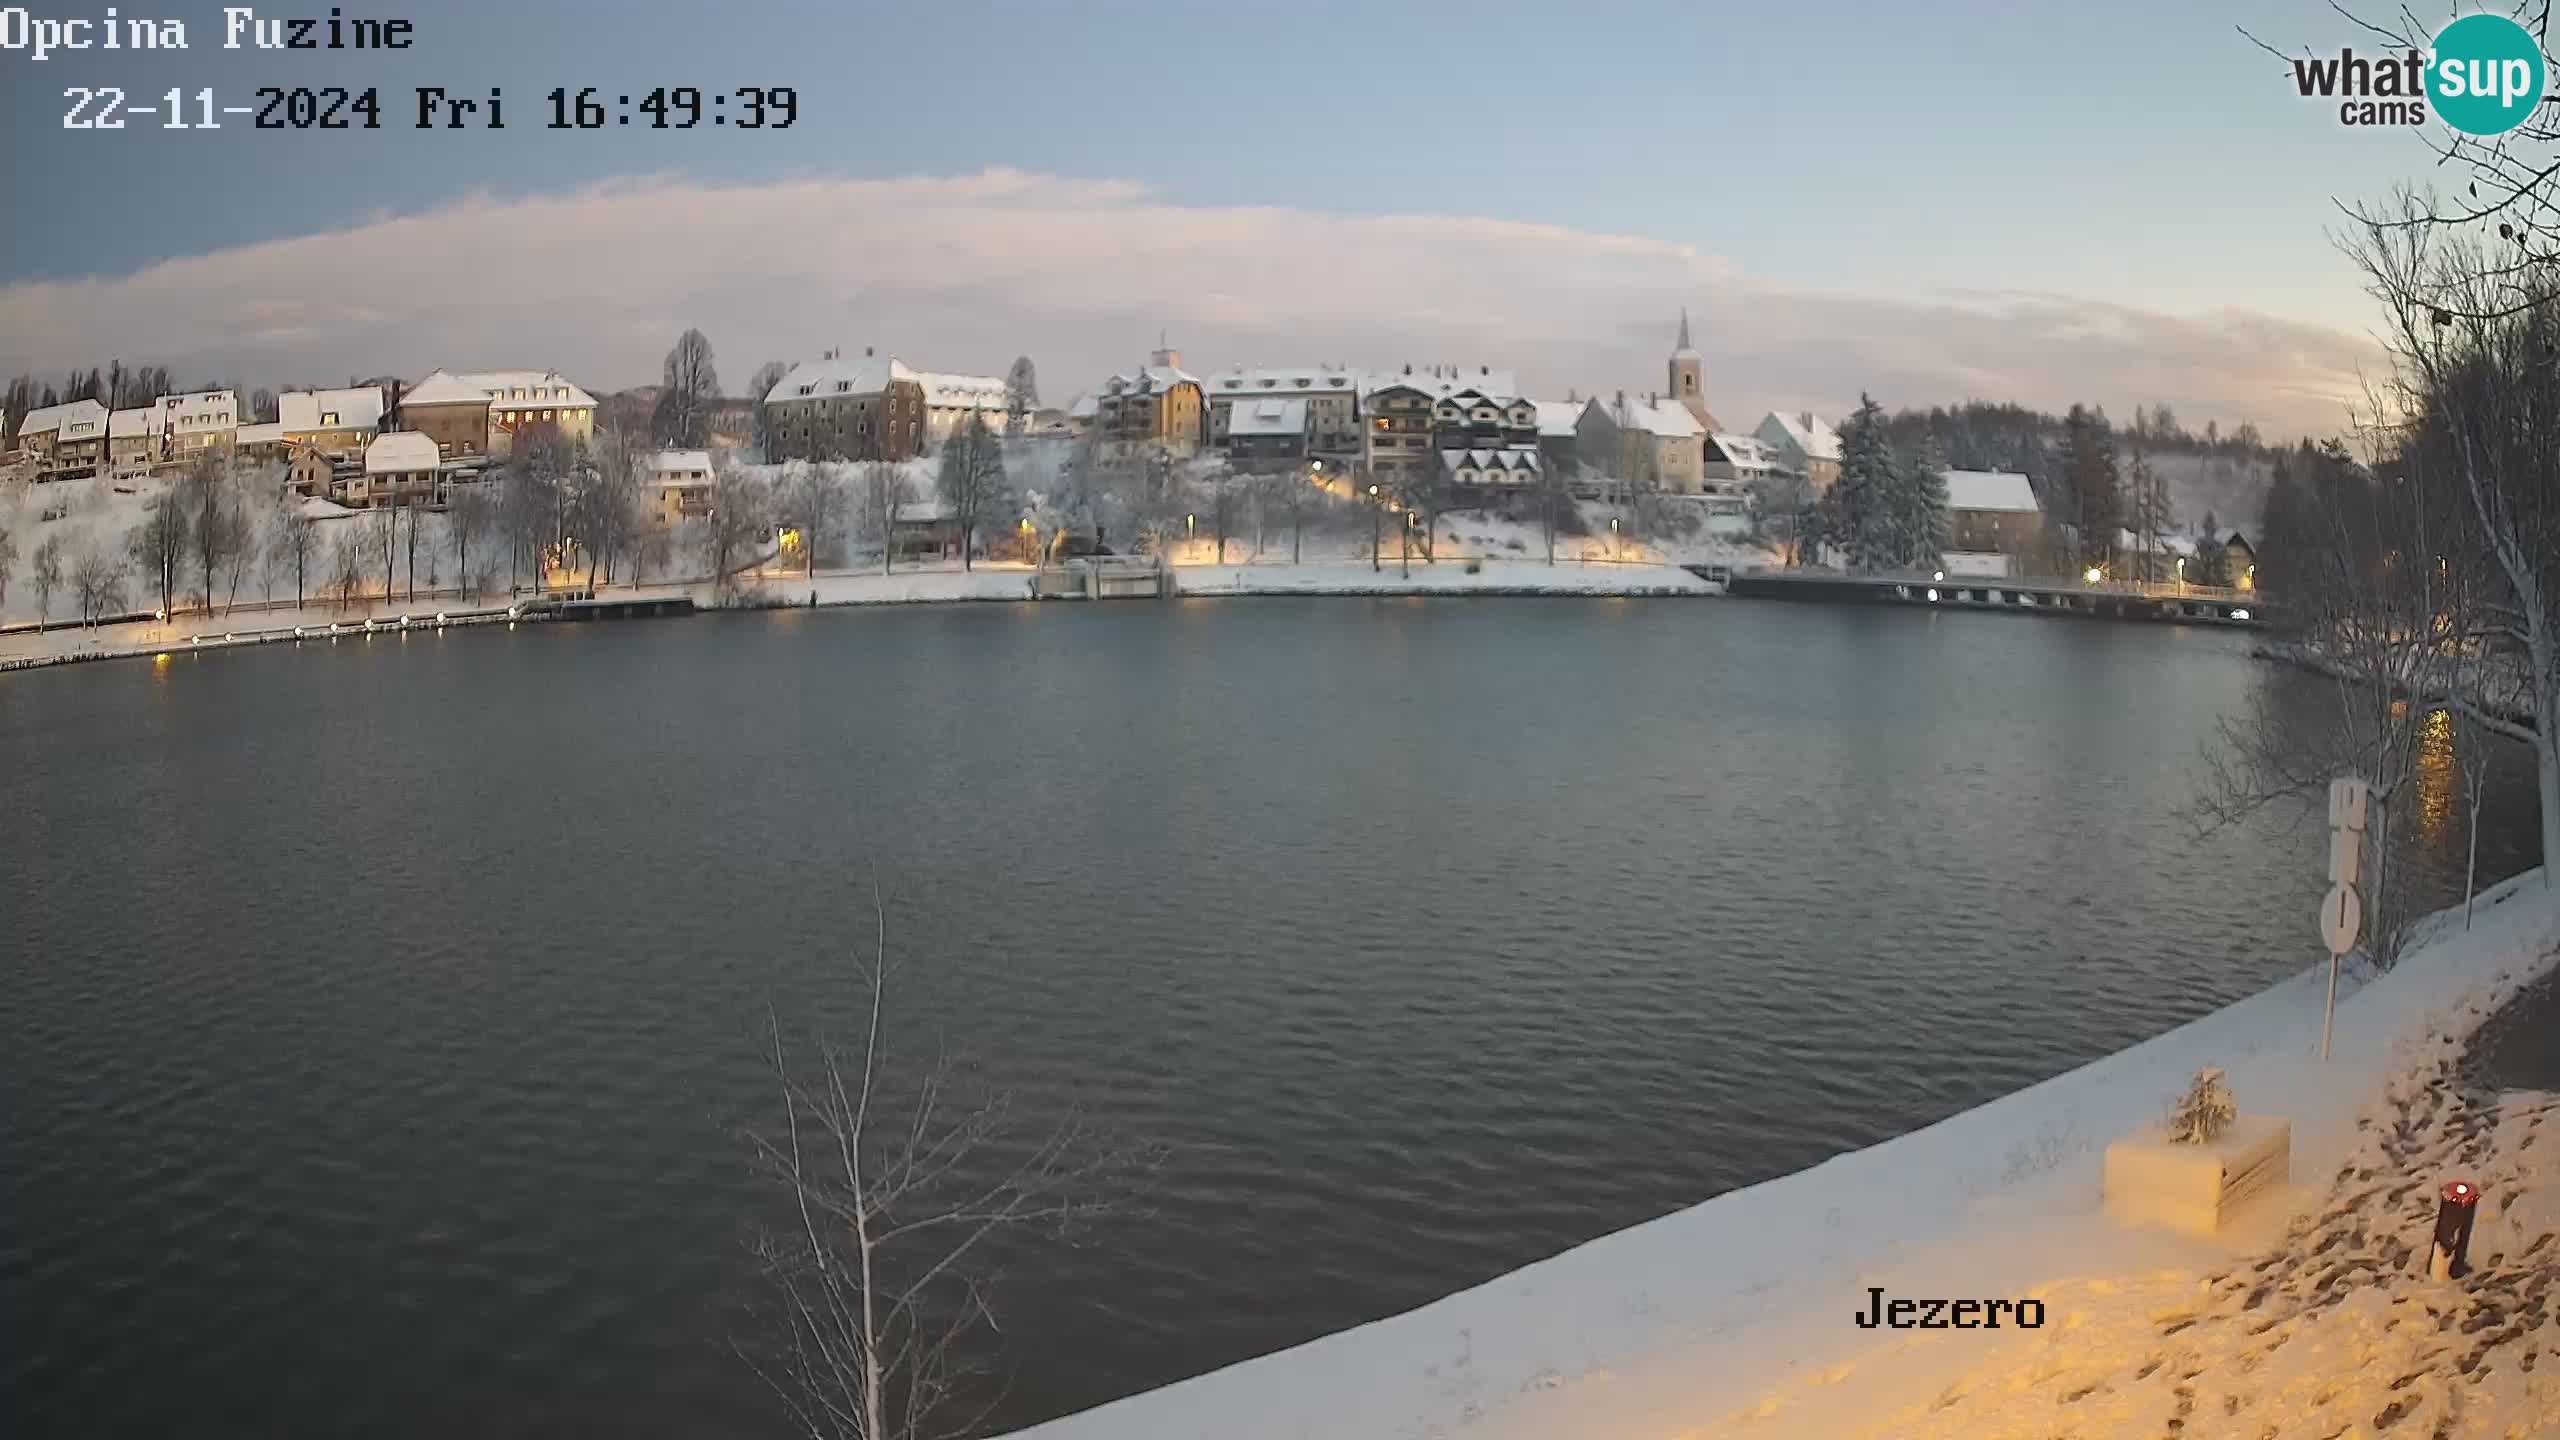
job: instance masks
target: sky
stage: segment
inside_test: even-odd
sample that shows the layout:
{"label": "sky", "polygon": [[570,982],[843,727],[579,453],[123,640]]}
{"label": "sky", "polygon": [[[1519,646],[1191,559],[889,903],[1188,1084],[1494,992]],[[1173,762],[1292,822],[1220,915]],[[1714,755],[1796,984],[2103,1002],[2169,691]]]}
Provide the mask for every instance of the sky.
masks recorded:
{"label": "sky", "polygon": [[[2322,0],[2100,7],[1981,0],[1944,4],[1303,3],[1256,9],[1151,3],[443,0],[335,7],[415,26],[407,52],[225,50],[219,4],[132,0],[118,14],[184,22],[187,50],[0,51],[10,196],[0,221],[0,371],[54,374],[118,357],[251,386],[454,368],[559,368],[598,390],[649,382],[681,329],[704,329],[733,391],[763,362],[873,345],[922,368],[994,373],[1028,353],[1053,404],[1143,357],[1161,332],[1197,372],[1244,364],[1493,365],[1547,395],[1657,389],[1681,308],[1691,313],[1719,418],[1744,427],[1769,408],[1840,411],[1867,390],[1892,408],[1991,397],[2058,409],[2076,400],[2327,433],[2382,362],[2356,274],[2334,246],[2339,206],[2426,176],[2421,132],[2345,128],[2233,24],[2288,50],[2334,50],[2358,37]],[[223,129],[64,129],[65,88],[112,86],[154,108],[169,88],[252,106],[263,85],[376,88],[383,129],[297,133],[226,114]],[[741,85],[797,91],[791,128],[660,130],[614,101],[665,85],[732,97]],[[505,93],[506,129],[415,129],[417,86]],[[610,118],[602,130],[546,129],[550,89],[594,87]],[[32,5],[37,20],[103,16],[107,6]],[[286,0],[263,15],[328,15],[315,0]]]}

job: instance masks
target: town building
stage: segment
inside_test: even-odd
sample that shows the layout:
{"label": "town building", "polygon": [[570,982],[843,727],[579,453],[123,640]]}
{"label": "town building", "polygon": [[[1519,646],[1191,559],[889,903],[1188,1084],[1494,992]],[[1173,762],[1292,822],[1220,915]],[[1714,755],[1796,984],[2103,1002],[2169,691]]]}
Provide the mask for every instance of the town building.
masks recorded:
{"label": "town building", "polygon": [[114,410],[110,413],[108,431],[110,468],[118,476],[148,474],[161,460],[162,429],[159,408],[155,405]]}
{"label": "town building", "polygon": [[1305,420],[1304,453],[1345,462],[1358,459],[1364,448],[1360,408],[1360,373],[1345,367],[1247,370],[1241,367],[1205,382],[1206,441],[1211,449],[1227,451],[1235,416],[1249,404],[1274,399],[1302,401]]}
{"label": "town building", "polygon": [[1622,392],[1606,402],[1596,401],[1587,406],[1578,426],[1580,451],[1585,464],[1634,489],[1681,495],[1697,495],[1703,491],[1704,430],[1698,419],[1676,401],[1658,396],[1630,397]]}
{"label": "town building", "polygon": [[596,404],[594,397],[555,372],[522,371],[452,372],[437,370],[399,394],[396,410],[399,428],[431,436],[444,459],[510,455],[517,444],[543,434],[574,443],[593,439]]}
{"label": "town building", "polygon": [[287,484],[299,493],[314,498],[335,499],[343,494],[347,484],[362,476],[362,456],[347,457],[336,456],[312,446],[288,446]]}
{"label": "town building", "polygon": [[[1400,372],[1370,375],[1361,403],[1369,471],[1379,485],[1405,486],[1417,480],[1455,474],[1444,452],[1481,451],[1539,451],[1538,403],[1522,395],[1511,372],[1440,366],[1416,370],[1408,365]],[[1516,456],[1497,467],[1505,474],[1517,474],[1524,468]]]}
{"label": "town building", "polygon": [[1545,474],[1570,478],[1579,466],[1579,421],[1589,402],[1577,399],[1562,401],[1536,401],[1537,443]]}
{"label": "town building", "polygon": [[1951,573],[2006,576],[2026,573],[2045,540],[2044,517],[2028,476],[2002,471],[1943,470],[1947,486],[1950,538],[1944,562]]}
{"label": "town building", "polygon": [[928,449],[936,447],[952,433],[974,419],[981,422],[993,433],[1004,434],[1010,421],[1010,402],[1007,383],[999,377],[931,372],[913,372],[921,391],[924,409],[925,441]]}
{"label": "town building", "polygon": [[339,389],[282,392],[278,397],[278,421],[288,444],[313,448],[331,456],[360,455],[382,428],[386,407],[382,387],[369,385]]}
{"label": "town building", "polygon": [[1272,396],[1212,401],[1212,444],[1224,450],[1234,470],[1249,472],[1269,472],[1293,469],[1310,458],[1313,437],[1310,401],[1305,398]]}
{"label": "town building", "polygon": [[1702,474],[1709,486],[1728,485],[1747,493],[1763,492],[1797,477],[1796,473],[1770,448],[1754,437],[1725,432],[1712,432],[1704,437]]}
{"label": "town building", "polygon": [[892,561],[958,560],[963,537],[955,508],[942,500],[899,502],[892,511],[890,548]]}
{"label": "town building", "polygon": [[1776,454],[1786,467],[1804,476],[1818,495],[1827,494],[1838,479],[1841,452],[1839,436],[1831,426],[1809,411],[1786,415],[1771,411],[1755,429],[1752,435]]}
{"label": "town building", "polygon": [[239,409],[236,392],[221,390],[160,397],[157,403],[162,429],[162,448],[166,459],[179,460],[209,449],[228,448],[235,443]]}
{"label": "town building", "polygon": [[1179,350],[1162,346],[1151,353],[1147,365],[1109,377],[1095,390],[1093,428],[1098,456],[1106,462],[1125,463],[1187,459],[1199,453],[1205,422],[1204,388],[1198,378],[1181,369]]}
{"label": "town building", "polygon": [[1486,490],[1521,490],[1537,488],[1545,477],[1544,456],[1535,446],[1486,449],[1452,449],[1439,452],[1444,481],[1455,491]]}
{"label": "town building", "polygon": [[894,357],[882,358],[866,347],[862,357],[849,359],[833,351],[818,360],[797,365],[766,395],[766,460],[907,460],[922,454],[928,442],[925,389],[917,374]]}
{"label": "town building", "polygon": [[289,449],[281,422],[266,422],[239,426],[233,439],[234,453],[243,461],[266,462],[282,459]]}
{"label": "town building", "polygon": [[1685,306],[1682,311],[1676,346],[1667,363],[1667,396],[1688,411],[1704,433],[1714,433],[1724,429],[1706,406],[1703,387],[1703,359],[1691,342],[1689,317]]}
{"label": "town building", "polygon": [[105,462],[110,411],[93,398],[30,410],[22,420],[17,439],[18,447],[32,456],[34,477],[46,481],[85,478],[96,475]]}
{"label": "town building", "polygon": [[343,495],[334,497],[350,507],[378,509],[396,506],[425,506],[441,509],[446,502],[442,448],[430,435],[421,431],[400,431],[381,434],[366,447],[362,470],[345,485]]}
{"label": "town building", "polygon": [[651,520],[661,528],[670,528],[684,521],[706,517],[711,511],[714,478],[710,453],[703,450],[661,450],[647,458],[647,500]]}

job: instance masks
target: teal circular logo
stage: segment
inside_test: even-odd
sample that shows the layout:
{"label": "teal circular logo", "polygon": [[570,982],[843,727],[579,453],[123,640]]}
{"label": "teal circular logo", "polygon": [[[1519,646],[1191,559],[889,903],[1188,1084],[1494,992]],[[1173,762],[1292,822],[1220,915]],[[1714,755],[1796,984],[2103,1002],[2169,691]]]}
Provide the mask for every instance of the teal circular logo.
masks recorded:
{"label": "teal circular logo", "polygon": [[2546,79],[2545,60],[2530,31],[2505,15],[2479,13],[2457,18],[2437,33],[2425,73],[2426,100],[2438,118],[2453,129],[2476,136],[2497,136],[2518,126],[2542,100]]}

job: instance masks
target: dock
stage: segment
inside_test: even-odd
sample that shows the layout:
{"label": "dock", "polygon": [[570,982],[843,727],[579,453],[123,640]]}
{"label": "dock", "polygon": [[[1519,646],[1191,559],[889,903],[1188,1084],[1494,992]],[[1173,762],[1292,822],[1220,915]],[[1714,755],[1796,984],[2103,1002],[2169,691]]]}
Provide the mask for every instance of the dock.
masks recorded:
{"label": "dock", "polygon": [[1728,594],[1738,597],[1841,604],[1866,604],[1969,611],[1993,611],[2070,618],[2258,629],[2269,623],[2265,601],[2249,592],[2198,586],[2133,582],[2086,582],[2063,578],[1960,576],[1933,572],[1860,574],[1832,571],[1755,569],[1735,573],[1725,580]]}

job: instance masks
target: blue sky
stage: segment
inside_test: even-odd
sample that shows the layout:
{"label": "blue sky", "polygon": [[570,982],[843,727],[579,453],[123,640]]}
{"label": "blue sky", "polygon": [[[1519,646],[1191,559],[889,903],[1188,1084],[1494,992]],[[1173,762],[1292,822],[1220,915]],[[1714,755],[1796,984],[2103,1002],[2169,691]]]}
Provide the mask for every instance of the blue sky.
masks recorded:
{"label": "blue sky", "polygon": [[[2375,197],[2427,160],[2414,131],[2357,132],[2290,92],[2282,66],[2233,31],[2235,17],[2277,45],[2334,48],[2354,37],[2324,3],[2067,6],[2003,3],[1774,5],[1301,4],[1247,8],[1088,0],[1084,3],[441,3],[359,13],[408,15],[418,44],[405,54],[224,52],[218,4],[138,0],[118,8],[187,21],[188,52],[2,53],[13,188],[32,179],[58,202],[4,208],[0,308],[37,290],[52,314],[65,282],[113,283],[150,264],[443,211],[474,196],[505,203],[566,195],[616,177],[646,177],[746,202],[782,181],[971,177],[997,167],[1043,178],[1132,182],[1143,200],[1116,223],[1144,228],[1152,206],[1200,216],[1270,209],[1319,249],[1381,215],[1516,221],[1694,249],[1717,274],[1817,301],[2022,292],[2188,318],[2239,309],[2358,336],[2368,325],[2353,274],[2328,244],[2336,197]],[[190,132],[61,130],[64,86],[116,84],[142,104],[174,84],[241,104],[275,83],[381,86],[387,128],[371,133]],[[794,85],[802,118],[790,132],[546,131],[543,96],[554,84],[633,94],[660,85]],[[506,89],[510,126],[504,133],[408,130],[411,86]],[[746,284],[764,261],[753,253],[724,258],[719,291]],[[760,322],[752,354],[809,343]],[[1694,301],[1711,331],[1727,298],[1703,283]],[[1845,372],[1807,403],[1838,404],[1862,381]],[[462,241],[503,258],[505,220]],[[1296,336],[1380,349],[1401,334]],[[774,235],[777,249],[829,244],[829,237]],[[655,354],[589,362],[645,372]],[[288,0],[271,13],[326,13],[313,0]],[[1209,336],[1215,317],[1165,306]],[[907,354],[933,336],[883,335]]]}

